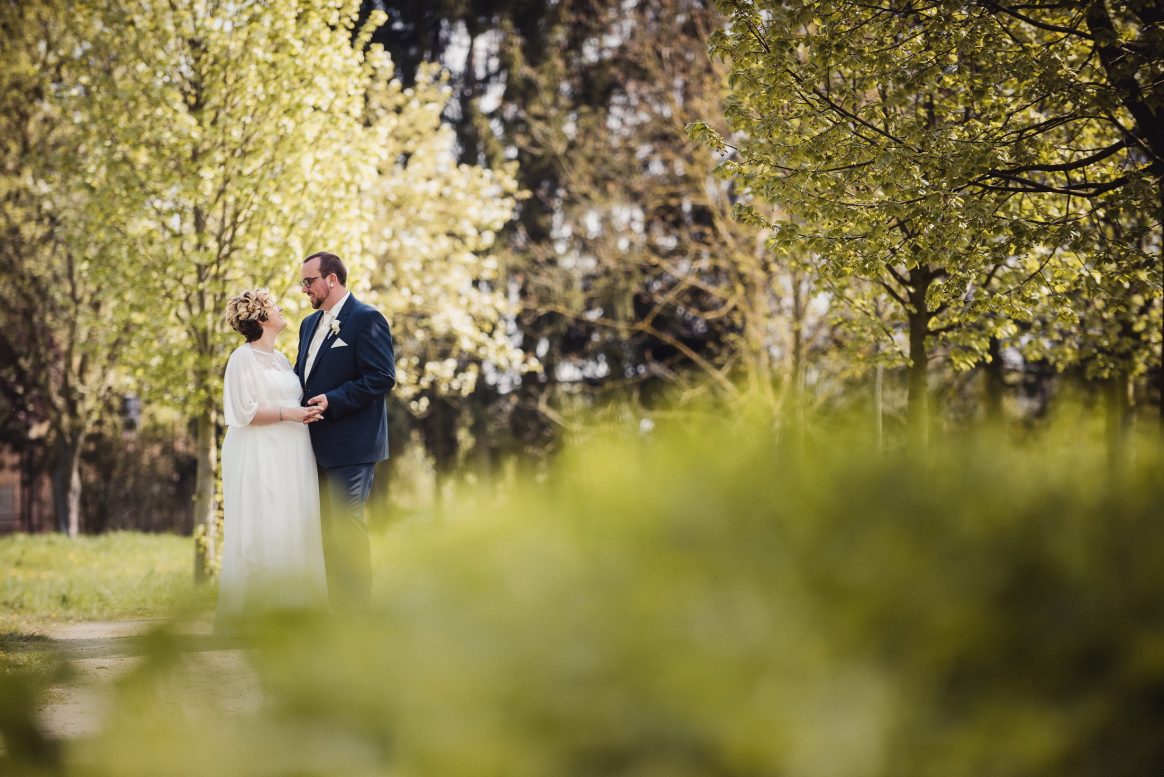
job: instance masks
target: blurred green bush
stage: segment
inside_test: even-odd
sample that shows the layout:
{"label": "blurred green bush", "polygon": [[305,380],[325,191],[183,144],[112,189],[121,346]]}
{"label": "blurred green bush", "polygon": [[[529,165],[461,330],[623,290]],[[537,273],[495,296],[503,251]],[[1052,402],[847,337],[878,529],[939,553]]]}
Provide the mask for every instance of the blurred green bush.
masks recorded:
{"label": "blurred green bush", "polygon": [[988,433],[938,441],[923,455],[876,452],[852,434],[790,448],[761,417],[593,440],[563,458],[550,477],[502,500],[486,496],[452,511],[443,523],[402,524],[382,538],[374,608],[359,615],[288,614],[257,619],[242,644],[262,699],[243,710],[229,710],[227,675],[191,684],[178,711],[156,691],[190,665],[179,637],[161,634],[139,670],[123,683],[103,736],[67,748],[61,769],[82,775],[379,775],[457,777],[773,775],[1149,775],[1164,767],[1164,489],[1158,443],[1141,441],[1121,472],[1111,472],[1101,445],[1075,430],[1019,443]]}

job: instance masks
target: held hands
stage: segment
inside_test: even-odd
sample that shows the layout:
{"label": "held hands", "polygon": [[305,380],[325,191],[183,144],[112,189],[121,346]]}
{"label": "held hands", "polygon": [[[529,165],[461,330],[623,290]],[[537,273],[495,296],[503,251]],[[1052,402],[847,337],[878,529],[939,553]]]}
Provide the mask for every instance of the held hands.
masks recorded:
{"label": "held hands", "polygon": [[326,394],[321,394],[316,396],[315,396],[308,400],[308,406],[314,406],[310,409],[317,409],[320,416],[327,410],[328,402]]}
{"label": "held hands", "polygon": [[314,407],[289,407],[281,409],[280,414],[280,420],[293,422],[307,424],[320,420],[322,413],[322,409]]}

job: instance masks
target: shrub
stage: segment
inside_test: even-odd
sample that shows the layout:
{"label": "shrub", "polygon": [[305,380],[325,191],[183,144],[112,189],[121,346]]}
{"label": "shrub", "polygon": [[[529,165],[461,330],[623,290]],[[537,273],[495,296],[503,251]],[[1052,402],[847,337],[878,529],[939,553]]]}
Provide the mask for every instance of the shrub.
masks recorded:
{"label": "shrub", "polygon": [[443,524],[402,524],[381,539],[375,604],[369,613],[258,618],[244,642],[263,702],[241,711],[224,708],[225,689],[206,682],[189,690],[184,716],[172,715],[156,690],[188,664],[176,638],[164,636],[123,690],[103,736],[70,752],[86,775],[505,775],[511,777],[558,775],[1143,775],[1164,765],[1164,741],[1157,736],[1164,695],[1164,538],[1158,514],[1164,495],[1157,445],[1145,445],[1122,475],[1110,475],[1099,447],[1086,439],[1045,437],[1022,446],[987,435],[939,443],[924,456],[878,454],[851,437],[794,452],[760,427],[723,424],[594,441],[563,458],[553,476],[502,501],[467,505]]}

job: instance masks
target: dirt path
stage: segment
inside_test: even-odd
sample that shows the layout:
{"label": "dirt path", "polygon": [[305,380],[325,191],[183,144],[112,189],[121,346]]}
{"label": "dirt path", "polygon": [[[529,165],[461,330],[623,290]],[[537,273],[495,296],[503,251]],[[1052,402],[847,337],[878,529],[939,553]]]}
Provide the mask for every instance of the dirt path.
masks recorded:
{"label": "dirt path", "polygon": [[[136,620],[55,625],[46,632],[75,673],[68,683],[51,687],[38,711],[38,717],[45,733],[54,738],[67,739],[90,736],[100,732],[108,710],[114,683],[140,662],[143,648],[142,635],[166,622],[155,620]],[[190,638],[183,656],[183,668],[176,682],[167,682],[162,690],[165,703],[180,711],[185,699],[203,694],[188,694],[191,689],[213,693],[220,702],[224,712],[248,712],[257,710],[262,700],[257,679],[242,650],[227,647],[213,639],[209,622],[198,622],[181,628],[179,633]]]}

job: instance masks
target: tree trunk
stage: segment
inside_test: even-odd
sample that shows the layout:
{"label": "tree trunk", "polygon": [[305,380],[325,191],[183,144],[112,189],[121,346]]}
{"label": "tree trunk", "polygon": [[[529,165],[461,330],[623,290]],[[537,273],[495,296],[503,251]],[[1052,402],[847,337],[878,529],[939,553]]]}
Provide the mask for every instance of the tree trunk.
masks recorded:
{"label": "tree trunk", "polygon": [[81,525],[81,506],[82,484],[80,473],[80,464],[82,448],[86,436],[83,431],[71,431],[60,435],[57,439],[52,480],[53,505],[59,531],[73,537],[79,536]]}
{"label": "tree trunk", "polygon": [[910,363],[908,375],[907,421],[909,441],[912,448],[922,450],[928,446],[929,428],[928,355],[928,328],[931,315],[927,307],[926,297],[932,277],[924,268],[916,268],[910,271],[910,291],[909,296],[910,308],[907,312],[909,335],[909,353]]}
{"label": "tree trunk", "polygon": [[1002,406],[1005,389],[1005,385],[1000,341],[995,337],[991,337],[989,343],[989,350],[990,360],[984,366],[984,394],[985,412],[987,420],[993,423],[1001,421],[1003,414]]}
{"label": "tree trunk", "polygon": [[[1157,245],[1157,259],[1159,278],[1162,290],[1164,288],[1164,175],[1157,178],[1158,203],[1159,204],[1158,219],[1160,227],[1159,241]],[[1158,415],[1160,430],[1164,432],[1164,315],[1161,315],[1161,341],[1162,345],[1160,357],[1155,365],[1156,372]],[[1160,303],[1164,307],[1164,298]]]}
{"label": "tree trunk", "polygon": [[217,427],[216,408],[209,407],[197,418],[196,437],[196,456],[197,464],[194,503],[195,549],[195,580],[200,583],[208,580],[212,573],[212,562],[217,556],[218,544],[216,498],[217,464]]}
{"label": "tree trunk", "polygon": [[1130,379],[1127,369],[1117,369],[1107,380],[1104,387],[1106,431],[1109,467],[1116,472],[1122,471],[1128,450],[1128,442],[1131,418],[1129,397]]}
{"label": "tree trunk", "polygon": [[[774,417],[778,414],[780,398],[773,383],[773,368],[768,346],[767,323],[770,319],[768,303],[768,276],[760,269],[768,250],[763,244],[758,244],[750,263],[746,263],[745,255],[739,254],[738,273],[734,282],[741,290],[746,300],[742,308],[742,330],[743,342],[741,349],[744,360],[750,398],[759,401]],[[794,331],[798,326],[798,312],[794,309],[792,316]]]}
{"label": "tree trunk", "polygon": [[39,516],[34,514],[35,507],[34,490],[39,484],[35,484],[31,459],[31,454],[25,449],[20,455],[21,487],[21,502],[19,507],[22,518],[22,530],[27,533],[35,533],[37,526],[37,520]]}
{"label": "tree trunk", "polygon": [[433,478],[432,505],[432,517],[433,521],[439,523],[443,521],[445,516],[445,492],[448,486],[449,480],[448,474],[444,470],[438,466],[434,466]]}
{"label": "tree trunk", "polygon": [[479,381],[473,393],[469,398],[468,410],[471,418],[471,431],[470,440],[474,469],[483,483],[491,480],[495,472],[494,451],[492,447],[493,437],[490,433],[489,421],[491,416],[489,400],[482,388],[483,381]]}
{"label": "tree trunk", "polygon": [[459,447],[457,438],[458,409],[443,397],[434,397],[430,405],[429,414],[425,421],[425,430],[430,452],[433,458],[434,476],[433,511],[434,519],[438,521],[444,518],[446,490],[451,480],[449,476],[456,464]]}
{"label": "tree trunk", "polygon": [[790,273],[793,299],[792,340],[792,381],[793,422],[794,440],[797,451],[802,451],[804,443],[804,426],[805,354],[803,326],[806,312],[803,297],[799,272],[794,270]]}
{"label": "tree trunk", "polygon": [[928,447],[928,418],[929,414],[928,379],[928,355],[926,347],[926,330],[927,326],[924,316],[912,315],[909,316],[910,362],[908,373],[908,399],[907,416],[910,441],[912,446],[921,449]]}

